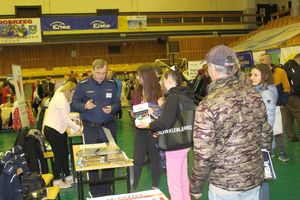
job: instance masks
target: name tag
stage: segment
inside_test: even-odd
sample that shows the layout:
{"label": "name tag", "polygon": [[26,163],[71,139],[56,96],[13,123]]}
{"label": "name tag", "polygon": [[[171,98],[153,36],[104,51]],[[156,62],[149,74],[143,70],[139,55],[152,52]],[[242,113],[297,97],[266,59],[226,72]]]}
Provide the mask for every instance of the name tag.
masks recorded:
{"label": "name tag", "polygon": [[106,93],[106,98],[112,98],[112,93]]}

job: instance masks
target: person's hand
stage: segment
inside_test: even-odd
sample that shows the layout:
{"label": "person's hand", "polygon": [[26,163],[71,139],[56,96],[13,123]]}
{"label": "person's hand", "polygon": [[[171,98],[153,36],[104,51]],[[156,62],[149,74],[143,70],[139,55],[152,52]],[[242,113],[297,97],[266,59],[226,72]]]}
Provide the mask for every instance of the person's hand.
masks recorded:
{"label": "person's hand", "polygon": [[112,110],[111,106],[108,105],[108,106],[103,107],[102,109],[104,113],[109,114],[110,114]]}
{"label": "person's hand", "polygon": [[150,124],[146,123],[143,123],[135,127],[142,129],[146,129],[150,127]]}
{"label": "person's hand", "polygon": [[202,195],[202,193],[195,194],[191,193],[191,196],[195,198],[196,199],[200,199],[200,198]]}
{"label": "person's hand", "polygon": [[148,111],[151,116],[155,113],[154,112],[153,108],[149,108]]}
{"label": "person's hand", "polygon": [[164,97],[160,97],[162,98],[159,98],[157,102],[158,102],[158,105],[161,109],[162,107],[163,106],[165,102],[165,98]]}
{"label": "person's hand", "polygon": [[152,138],[158,138],[159,134],[156,132],[154,132],[152,136],[154,137]]}
{"label": "person's hand", "polygon": [[93,100],[90,100],[86,102],[85,105],[85,109],[92,109],[96,107],[96,106],[93,102]]}

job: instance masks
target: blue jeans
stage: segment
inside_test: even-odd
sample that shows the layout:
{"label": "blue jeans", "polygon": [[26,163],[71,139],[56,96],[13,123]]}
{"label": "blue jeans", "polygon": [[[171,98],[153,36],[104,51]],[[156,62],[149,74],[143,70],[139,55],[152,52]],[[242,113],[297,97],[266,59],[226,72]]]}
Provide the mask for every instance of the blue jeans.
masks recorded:
{"label": "blue jeans", "polygon": [[209,200],[259,200],[259,196],[260,186],[257,186],[256,188],[246,191],[244,191],[232,194],[227,195],[223,195],[217,194],[210,190],[209,191]]}

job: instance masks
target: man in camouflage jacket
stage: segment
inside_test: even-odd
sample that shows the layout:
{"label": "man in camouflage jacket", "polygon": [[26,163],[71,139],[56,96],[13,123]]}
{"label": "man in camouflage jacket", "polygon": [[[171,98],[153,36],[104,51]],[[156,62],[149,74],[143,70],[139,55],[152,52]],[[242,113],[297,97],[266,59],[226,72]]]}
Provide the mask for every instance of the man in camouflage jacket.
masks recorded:
{"label": "man in camouflage jacket", "polygon": [[208,94],[198,106],[196,110],[194,129],[194,148],[195,158],[193,164],[190,190],[192,195],[196,198],[200,198],[205,180],[208,179],[209,183],[209,199],[229,199],[233,200],[237,199],[250,200],[258,199],[260,185],[264,179],[264,172],[263,157],[260,149],[271,149],[272,135],[272,130],[267,120],[266,108],[260,95],[252,88],[241,83],[237,76],[233,76],[236,72],[238,60],[234,52],[230,48],[220,45],[215,47],[207,54],[206,58],[209,74],[213,81],[210,86]]}

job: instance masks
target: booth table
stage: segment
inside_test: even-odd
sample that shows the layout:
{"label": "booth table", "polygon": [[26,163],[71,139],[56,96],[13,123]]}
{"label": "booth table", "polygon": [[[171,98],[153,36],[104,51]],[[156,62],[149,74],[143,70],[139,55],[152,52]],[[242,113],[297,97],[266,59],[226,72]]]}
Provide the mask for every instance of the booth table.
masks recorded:
{"label": "booth table", "polygon": [[131,180],[133,179],[132,174],[133,160],[128,158],[124,152],[121,152],[125,155],[124,156],[125,159],[121,161],[119,160],[107,162],[93,162],[92,164],[84,166],[80,166],[78,165],[79,161],[78,152],[84,150],[88,151],[88,149],[101,148],[108,148],[108,145],[105,143],[101,143],[97,144],[75,145],[73,145],[73,153],[75,166],[75,170],[78,178],[78,199],[80,200],[84,199],[84,195],[83,186],[84,183],[83,178],[83,172],[87,172],[91,170],[115,169],[120,168],[126,168],[126,172],[127,172],[125,176],[121,176],[115,177],[108,179],[103,180],[102,178],[98,184],[110,182],[114,182],[120,180],[127,180],[127,189],[128,193],[131,192]]}

